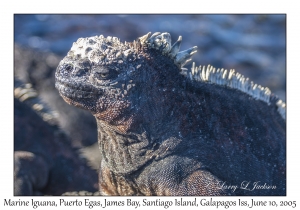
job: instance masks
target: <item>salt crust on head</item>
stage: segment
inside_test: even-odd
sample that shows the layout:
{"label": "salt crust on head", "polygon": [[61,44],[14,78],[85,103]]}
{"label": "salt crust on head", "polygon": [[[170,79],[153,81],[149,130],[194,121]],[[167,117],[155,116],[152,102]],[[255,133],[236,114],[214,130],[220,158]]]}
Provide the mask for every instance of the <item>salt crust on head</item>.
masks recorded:
{"label": "salt crust on head", "polygon": [[[197,52],[197,47],[195,46],[184,51],[179,51],[182,39],[181,35],[173,45],[171,43],[171,37],[169,33],[163,32],[165,33],[157,32],[151,35],[150,32],[134,41],[122,43],[119,38],[109,36],[105,38],[103,35],[85,38],[79,38],[73,45],[67,56],[73,59],[87,59],[91,62],[97,64],[109,64],[113,62],[121,63],[127,61],[128,58],[132,56],[137,56],[139,47],[144,46],[161,51],[162,54],[171,58],[181,71],[179,72],[192,80],[202,82],[206,82],[214,84],[222,85],[239,90],[251,96],[255,99],[263,101],[270,105],[271,91],[267,88],[261,86],[254,83],[247,78],[231,69],[232,70],[221,69],[217,69],[209,65],[207,67],[203,66],[197,67],[194,62],[190,70],[183,67],[191,60],[192,55]],[[278,99],[276,103],[279,112],[283,119],[285,119],[286,113],[286,105],[282,100]]]}

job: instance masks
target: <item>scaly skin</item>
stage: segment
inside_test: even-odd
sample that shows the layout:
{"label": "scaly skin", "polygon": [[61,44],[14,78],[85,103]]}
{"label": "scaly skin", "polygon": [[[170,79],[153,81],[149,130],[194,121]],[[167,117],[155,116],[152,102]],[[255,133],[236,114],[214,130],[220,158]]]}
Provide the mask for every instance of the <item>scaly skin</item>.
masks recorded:
{"label": "scaly skin", "polygon": [[[195,47],[183,52],[178,52],[180,46],[181,38],[171,47],[169,33],[142,36],[134,43],[122,43],[116,38],[99,36],[78,40],[59,65],[56,72],[56,87],[67,103],[90,111],[97,120],[100,151],[102,157],[99,179],[100,193],[104,195],[231,195],[286,195],[286,169],[285,122],[277,110],[277,97],[266,95],[268,101],[259,100],[239,90],[227,86],[192,80],[184,74],[181,68],[195,51]],[[257,189],[259,185],[264,185],[263,189]]]}

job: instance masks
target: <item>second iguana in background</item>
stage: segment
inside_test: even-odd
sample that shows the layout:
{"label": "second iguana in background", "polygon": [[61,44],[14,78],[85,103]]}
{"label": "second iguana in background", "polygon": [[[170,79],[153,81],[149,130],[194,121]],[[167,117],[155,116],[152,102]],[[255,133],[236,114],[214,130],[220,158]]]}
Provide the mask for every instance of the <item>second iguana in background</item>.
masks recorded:
{"label": "second iguana in background", "polygon": [[96,117],[98,128],[98,140],[102,159],[99,177],[99,190],[102,195],[208,195],[286,195],[286,143],[285,104],[271,93],[269,89],[258,86],[234,71],[201,66],[197,67],[193,64],[191,70],[183,68],[196,51],[197,46],[180,52],[181,36],[172,46],[170,33],[149,33],[132,42],[123,43],[116,37],[97,36],[77,39],[65,58],[61,61],[56,71],[56,87],[66,102],[74,106],[88,110]]}

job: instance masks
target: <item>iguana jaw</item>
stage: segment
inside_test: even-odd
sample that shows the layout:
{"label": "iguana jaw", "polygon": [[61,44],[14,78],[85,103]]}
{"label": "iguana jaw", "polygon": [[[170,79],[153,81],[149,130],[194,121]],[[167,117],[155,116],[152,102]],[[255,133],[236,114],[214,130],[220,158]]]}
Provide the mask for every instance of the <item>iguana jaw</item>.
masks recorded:
{"label": "iguana jaw", "polygon": [[83,86],[79,89],[77,85],[77,87],[73,85],[71,84],[73,83],[62,82],[57,80],[55,86],[58,90],[59,92],[62,96],[74,99],[78,98],[85,99],[102,96],[103,92],[101,89],[96,89],[92,87],[87,86]]}

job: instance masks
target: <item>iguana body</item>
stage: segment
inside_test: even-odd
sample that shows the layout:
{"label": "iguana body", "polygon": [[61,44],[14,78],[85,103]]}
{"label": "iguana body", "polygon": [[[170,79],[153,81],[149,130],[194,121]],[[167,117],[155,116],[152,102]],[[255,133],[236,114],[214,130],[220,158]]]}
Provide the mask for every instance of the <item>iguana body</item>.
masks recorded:
{"label": "iguana body", "polygon": [[[265,195],[285,195],[286,191],[285,135],[284,104],[271,94],[269,90],[255,86],[232,71],[228,73],[223,70],[215,71],[211,68],[193,67],[191,71],[182,68],[196,51],[196,47],[178,53],[182,37],[172,46],[169,33],[155,33],[150,37],[149,33],[132,43],[122,43],[115,37],[92,37],[78,40],[58,66],[56,73],[56,87],[67,103],[90,111],[96,117],[98,128],[98,139],[102,158],[99,180],[100,193],[104,195]],[[269,189],[252,189],[260,184]]]}

